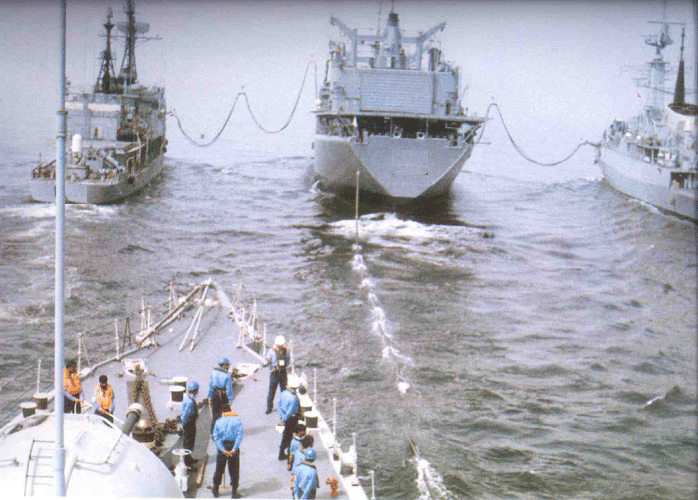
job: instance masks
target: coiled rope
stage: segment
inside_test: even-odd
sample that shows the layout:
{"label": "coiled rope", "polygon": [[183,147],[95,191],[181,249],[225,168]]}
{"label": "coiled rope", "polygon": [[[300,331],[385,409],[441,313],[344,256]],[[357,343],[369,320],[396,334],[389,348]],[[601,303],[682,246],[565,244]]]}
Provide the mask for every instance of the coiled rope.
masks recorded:
{"label": "coiled rope", "polygon": [[244,97],[247,108],[253,121],[258,128],[264,132],[270,134],[275,134],[280,132],[287,128],[291,121],[297,109],[307,77],[308,71],[311,64],[315,64],[315,91],[317,97],[317,63],[312,60],[308,62],[295,103],[288,119],[278,130],[269,130],[262,125],[253,113],[248,97],[245,91],[241,90],[236,96],[232,106],[224,123],[221,128],[211,141],[205,143],[201,143],[197,141],[184,131],[180,120],[173,109],[169,114],[176,119],[179,128],[183,135],[194,145],[200,147],[208,147],[214,144],[220,137],[228,124],[239,98]]}
{"label": "coiled rope", "polygon": [[497,103],[493,102],[488,107],[485,118],[485,121],[481,130],[480,136],[476,143],[480,143],[483,136],[490,111],[493,107],[496,108],[505,131],[512,145],[519,154],[528,161],[541,166],[556,166],[567,161],[575,155],[582,146],[587,145],[599,148],[600,144],[587,141],[583,141],[579,144],[576,147],[570,154],[563,159],[552,163],[545,163],[535,160],[526,154],[514,140],[506,125],[499,107]]}

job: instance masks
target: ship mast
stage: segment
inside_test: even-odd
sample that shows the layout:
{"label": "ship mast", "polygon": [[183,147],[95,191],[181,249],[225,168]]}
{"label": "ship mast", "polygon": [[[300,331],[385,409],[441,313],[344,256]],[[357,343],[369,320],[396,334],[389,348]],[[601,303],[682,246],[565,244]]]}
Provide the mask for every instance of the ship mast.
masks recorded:
{"label": "ship mast", "polygon": [[111,29],[115,26],[111,21],[113,14],[112,9],[109,8],[107,16],[107,21],[104,25],[107,33],[106,36],[107,40],[106,47],[102,54],[102,63],[99,75],[95,87],[95,92],[99,92],[107,94],[113,93],[116,91],[116,87],[112,85],[113,81],[115,84],[115,74],[111,50]]}
{"label": "ship mast", "polygon": [[133,5],[133,0],[127,0],[127,14],[128,20],[125,25],[119,25],[120,29],[125,32],[126,36],[125,47],[125,51],[119,78],[124,84],[131,85],[137,83],[137,74],[135,52],[136,33],[137,29],[135,19],[135,13]]}

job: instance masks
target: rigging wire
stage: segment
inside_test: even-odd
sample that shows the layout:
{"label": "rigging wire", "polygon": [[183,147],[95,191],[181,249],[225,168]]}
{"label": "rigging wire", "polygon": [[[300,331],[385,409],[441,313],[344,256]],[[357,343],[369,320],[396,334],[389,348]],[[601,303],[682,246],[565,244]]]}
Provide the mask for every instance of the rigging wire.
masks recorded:
{"label": "rigging wire", "polygon": [[315,86],[315,91],[317,96],[317,63],[311,60],[307,64],[298,94],[295,103],[288,119],[278,130],[270,130],[264,127],[258,120],[253,112],[247,95],[245,91],[241,90],[236,96],[232,106],[224,123],[221,128],[211,141],[204,143],[199,143],[184,131],[180,120],[174,111],[168,113],[175,118],[179,128],[183,135],[194,145],[200,147],[208,147],[214,144],[220,137],[228,124],[239,98],[242,96],[244,99],[249,113],[254,123],[259,129],[268,134],[275,134],[280,132],[287,128],[296,112],[307,77],[311,63],[315,65],[315,75],[316,79]]}
{"label": "rigging wire", "polygon": [[587,141],[586,140],[579,143],[571,153],[563,159],[555,162],[547,163],[540,162],[531,158],[531,157],[527,155],[515,141],[512,136],[507,127],[498,104],[493,101],[488,107],[485,118],[485,121],[481,130],[480,136],[476,142],[476,144],[481,142],[485,129],[490,110],[494,107],[497,111],[505,131],[512,145],[519,154],[528,161],[541,166],[556,166],[565,162],[574,156],[582,146],[587,145],[599,148],[600,144]]}

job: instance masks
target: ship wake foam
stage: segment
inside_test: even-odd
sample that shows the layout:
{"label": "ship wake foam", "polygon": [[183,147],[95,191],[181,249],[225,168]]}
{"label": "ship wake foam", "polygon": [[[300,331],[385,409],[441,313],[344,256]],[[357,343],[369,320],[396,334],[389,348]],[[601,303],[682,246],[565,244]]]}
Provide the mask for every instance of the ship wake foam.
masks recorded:
{"label": "ship wake foam", "polygon": [[371,325],[373,334],[380,338],[383,344],[382,359],[393,364],[395,371],[395,385],[399,393],[405,394],[411,386],[410,382],[405,372],[407,367],[411,362],[410,358],[401,354],[399,350],[394,344],[394,338],[389,321],[377,295],[373,290],[374,286],[374,281],[371,277],[368,269],[361,254],[361,246],[356,244],[352,246],[355,253],[350,264],[353,272],[360,276],[361,281],[359,287],[365,294],[365,300],[371,309]]}

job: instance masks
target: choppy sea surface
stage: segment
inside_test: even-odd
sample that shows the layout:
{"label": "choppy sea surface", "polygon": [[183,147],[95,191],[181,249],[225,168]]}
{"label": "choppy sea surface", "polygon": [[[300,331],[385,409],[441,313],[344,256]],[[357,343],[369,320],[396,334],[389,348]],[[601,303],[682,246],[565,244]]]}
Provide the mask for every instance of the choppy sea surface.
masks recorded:
{"label": "choppy sea surface", "polygon": [[[603,182],[592,151],[583,151],[558,170],[523,163],[504,142],[480,145],[447,197],[439,202],[402,208],[361,203],[357,234],[353,202],[324,192],[313,182],[311,148],[306,156],[228,150],[222,141],[216,153],[192,150],[184,156],[168,155],[163,177],[140,194],[114,206],[68,205],[66,212],[66,331],[68,356],[77,352],[76,334],[84,331],[89,355],[114,342],[114,318],[138,312],[141,295],[163,290],[169,282],[194,283],[210,276],[229,290],[243,282],[271,332],[293,339],[299,368],[318,368],[322,411],[331,416],[333,396],[338,399],[338,435],[345,444],[357,433],[360,475],[376,472],[376,495],[381,498],[525,498],[684,499],[696,497],[696,227],[620,195]],[[0,142],[0,327],[2,331],[0,401],[15,411],[17,402],[35,390],[37,358],[42,358],[45,390],[51,385],[52,364],[55,208],[29,201],[28,179],[37,156],[18,141]],[[555,155],[541,148],[532,155]]]}

